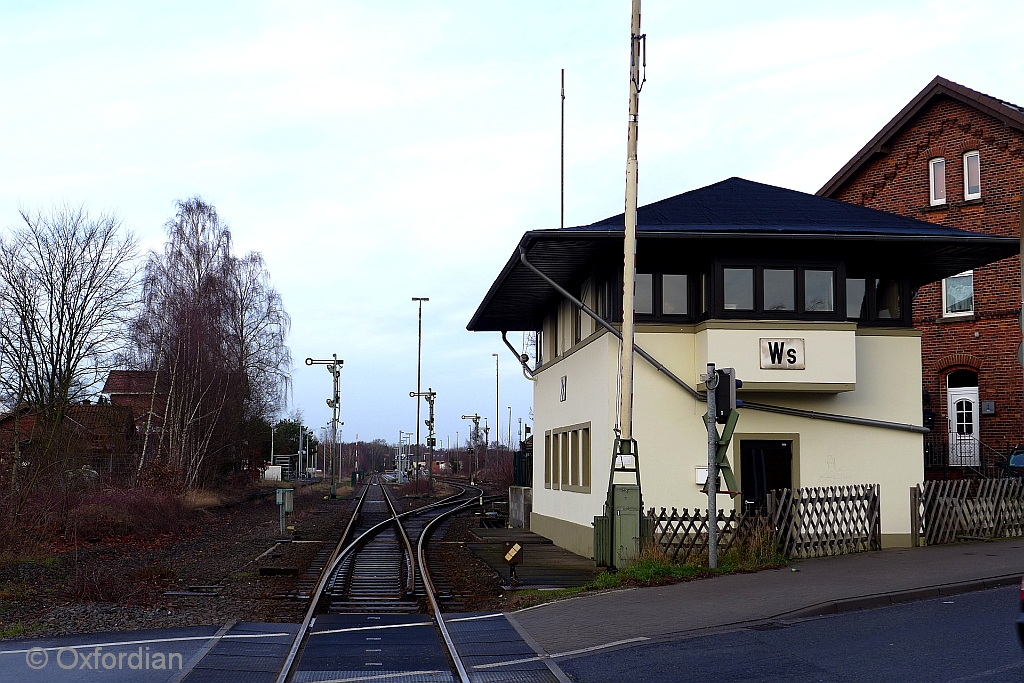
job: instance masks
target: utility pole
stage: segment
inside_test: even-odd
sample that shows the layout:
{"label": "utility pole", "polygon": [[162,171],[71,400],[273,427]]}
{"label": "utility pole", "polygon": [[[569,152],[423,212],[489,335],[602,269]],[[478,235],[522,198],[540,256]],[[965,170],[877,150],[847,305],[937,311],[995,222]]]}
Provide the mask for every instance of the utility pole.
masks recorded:
{"label": "utility pole", "polygon": [[334,500],[337,496],[338,465],[337,461],[337,439],[341,405],[340,392],[340,374],[344,361],[337,358],[337,354],[332,354],[332,359],[319,359],[307,358],[305,362],[307,366],[318,365],[324,365],[332,375],[333,381],[333,395],[331,399],[327,399],[327,405],[332,408],[332,414],[330,438],[331,452],[331,466],[332,472],[330,498]]}
{"label": "utility pole", "polygon": [[469,477],[472,485],[475,473],[475,463],[477,455],[476,451],[479,447],[479,422],[481,418],[477,413],[470,415],[462,415],[461,419],[466,420],[471,420],[473,424],[470,437],[471,449],[470,468]]}
{"label": "utility pole", "polygon": [[565,199],[564,193],[565,177],[565,75],[564,67],[561,71],[561,179],[560,186],[561,202],[560,227],[564,229]]}
{"label": "utility pole", "polygon": [[418,302],[418,341],[417,364],[416,407],[416,461],[417,465],[416,474],[416,491],[418,495],[419,469],[418,464],[421,459],[420,431],[421,405],[420,397],[422,396],[421,387],[421,367],[422,345],[422,303],[430,300],[425,297],[412,297],[412,301]]}
{"label": "utility pole", "polygon": [[[610,465],[608,490],[603,515],[595,520],[595,560],[614,569],[633,561],[640,550],[644,526],[641,484],[637,445],[632,433],[634,366],[635,311],[634,306],[636,265],[637,203],[638,164],[637,155],[639,93],[643,85],[640,70],[646,36],[640,35],[640,0],[633,0],[631,18],[629,94],[622,283],[622,329],[619,364],[620,369],[617,424],[614,430],[614,445]],[[636,484],[630,485],[616,483],[616,472],[632,473]]]}
{"label": "utility pole", "polygon": [[633,0],[631,23],[631,51],[627,153],[626,187],[624,221],[623,311],[621,355],[620,398],[620,452],[623,456],[632,455],[632,427],[634,348],[634,301],[636,248],[638,167],[637,150],[639,93],[642,85],[640,78],[640,55],[642,37],[640,33],[640,0]]}

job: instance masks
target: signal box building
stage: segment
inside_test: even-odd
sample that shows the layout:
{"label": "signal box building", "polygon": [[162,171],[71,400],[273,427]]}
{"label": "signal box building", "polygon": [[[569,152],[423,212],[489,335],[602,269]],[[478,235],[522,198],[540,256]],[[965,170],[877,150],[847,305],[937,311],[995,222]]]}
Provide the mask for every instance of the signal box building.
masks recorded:
{"label": "signal box building", "polygon": [[[1024,179],[1024,108],[992,97],[937,76],[853,157],[817,194],[942,225],[992,236],[1019,237]],[[1021,312],[1020,263],[1016,256],[924,284],[913,301],[913,324],[922,334],[923,372],[922,402],[926,425],[935,427],[925,441],[926,475],[944,478],[956,473],[993,474],[1002,469],[1009,449],[1024,442],[1024,375],[1017,360],[1017,347],[1021,340],[1018,318]]]}
{"label": "signal box building", "polygon": [[[970,232],[737,178],[731,179],[639,208],[636,267],[636,343],[697,392],[707,363],[736,368],[745,404],[728,455],[743,495],[720,497],[720,508],[763,505],[770,489],[871,483],[880,485],[883,544],[909,545],[909,488],[922,480],[921,331],[913,327],[912,300],[919,288],[1017,254],[1017,239]],[[526,232],[467,326],[472,331],[538,331],[534,392],[535,447],[531,528],[576,553],[593,556],[593,518],[603,513],[618,405],[619,341],[570,302],[557,288],[577,297],[615,327],[621,324],[623,216],[619,215],[586,226]],[[703,403],[638,356],[635,364],[633,436],[637,439],[644,506],[694,508],[706,505],[700,474],[708,459]]]}

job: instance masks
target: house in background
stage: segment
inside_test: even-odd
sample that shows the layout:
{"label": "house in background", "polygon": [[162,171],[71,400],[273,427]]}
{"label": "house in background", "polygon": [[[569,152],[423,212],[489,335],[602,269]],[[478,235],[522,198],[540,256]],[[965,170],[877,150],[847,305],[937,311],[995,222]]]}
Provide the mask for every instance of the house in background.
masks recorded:
{"label": "house in background", "polygon": [[145,436],[147,428],[152,433],[159,433],[162,428],[167,403],[168,389],[167,374],[150,371],[128,370],[111,370],[100,393],[108,398],[111,405],[129,407],[135,417],[135,425],[140,435]]}
{"label": "house in background", "polygon": [[[96,403],[86,401],[69,406],[59,433],[69,456],[68,466],[72,469],[87,465],[104,472],[120,472],[134,462],[138,448],[135,423],[131,407],[117,406],[102,400]],[[11,454],[15,452],[15,437],[19,442],[19,449],[30,453],[34,442],[48,439],[50,435],[37,421],[38,412],[27,406],[23,406],[18,410],[0,414],[0,454]]]}
{"label": "house in background", "polygon": [[[990,236],[1019,237],[1024,181],[1024,109],[937,76],[852,158],[817,194],[945,226]],[[1016,358],[1020,341],[1021,277],[1019,256],[1014,256],[962,271],[916,289],[913,298],[913,325],[921,331],[924,422],[934,430],[926,439],[926,474],[930,477],[948,476],[950,469],[991,475],[1000,469],[1009,448],[1024,443],[1024,373]]]}
{"label": "house in background", "polygon": [[[635,369],[633,434],[638,443],[644,507],[698,508],[706,505],[701,470],[706,474],[707,442],[700,377],[709,362],[736,370],[745,404],[728,453],[742,495],[719,498],[721,506],[763,506],[770,489],[860,484],[879,484],[883,545],[910,545],[910,488],[922,481],[921,332],[912,327],[912,293],[929,284],[1018,254],[1017,239],[968,232],[738,178],[734,178],[641,207],[637,212],[636,343],[668,368],[690,392],[637,356]],[[539,352],[534,385],[535,450],[531,529],[580,554],[593,556],[594,518],[603,513],[616,422],[619,340],[580,311],[531,265],[615,327],[621,323],[624,218],[619,215],[581,227],[526,232],[466,327],[472,331],[537,331]]]}

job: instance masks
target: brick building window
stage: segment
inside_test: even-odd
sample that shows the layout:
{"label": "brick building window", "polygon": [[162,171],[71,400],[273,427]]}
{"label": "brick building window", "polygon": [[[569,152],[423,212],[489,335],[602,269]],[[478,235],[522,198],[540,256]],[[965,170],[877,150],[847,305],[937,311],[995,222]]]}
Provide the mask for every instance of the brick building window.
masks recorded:
{"label": "brick building window", "polygon": [[974,310],[973,291],[973,271],[966,271],[963,273],[943,280],[943,315],[947,317],[964,316],[973,314]]}
{"label": "brick building window", "polygon": [[945,162],[944,158],[936,158],[929,161],[930,206],[941,205],[946,203],[945,169]]}
{"label": "brick building window", "polygon": [[969,151],[964,156],[964,200],[981,199],[980,176],[980,155],[978,151]]}

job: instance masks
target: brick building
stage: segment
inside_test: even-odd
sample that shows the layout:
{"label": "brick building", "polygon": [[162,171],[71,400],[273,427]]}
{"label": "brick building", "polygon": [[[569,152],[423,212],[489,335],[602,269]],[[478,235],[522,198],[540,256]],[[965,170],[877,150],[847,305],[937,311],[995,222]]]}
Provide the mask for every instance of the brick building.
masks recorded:
{"label": "brick building", "polygon": [[[1020,233],[1024,166],[1024,109],[937,76],[847,163],[817,194],[951,227],[993,235],[1019,237]],[[1024,376],[1015,356],[1020,341],[1021,277],[1019,257],[1015,256],[922,287],[913,294],[913,324],[922,331],[923,395],[924,423],[934,431],[925,440],[926,476],[936,476],[956,467],[991,475],[1000,467],[1009,448],[1024,442]]]}
{"label": "brick building", "polygon": [[110,398],[111,405],[129,407],[135,417],[135,425],[139,433],[145,435],[147,428],[153,433],[157,433],[161,430],[167,403],[168,382],[166,373],[159,374],[154,371],[120,370],[111,370],[100,393]]}

